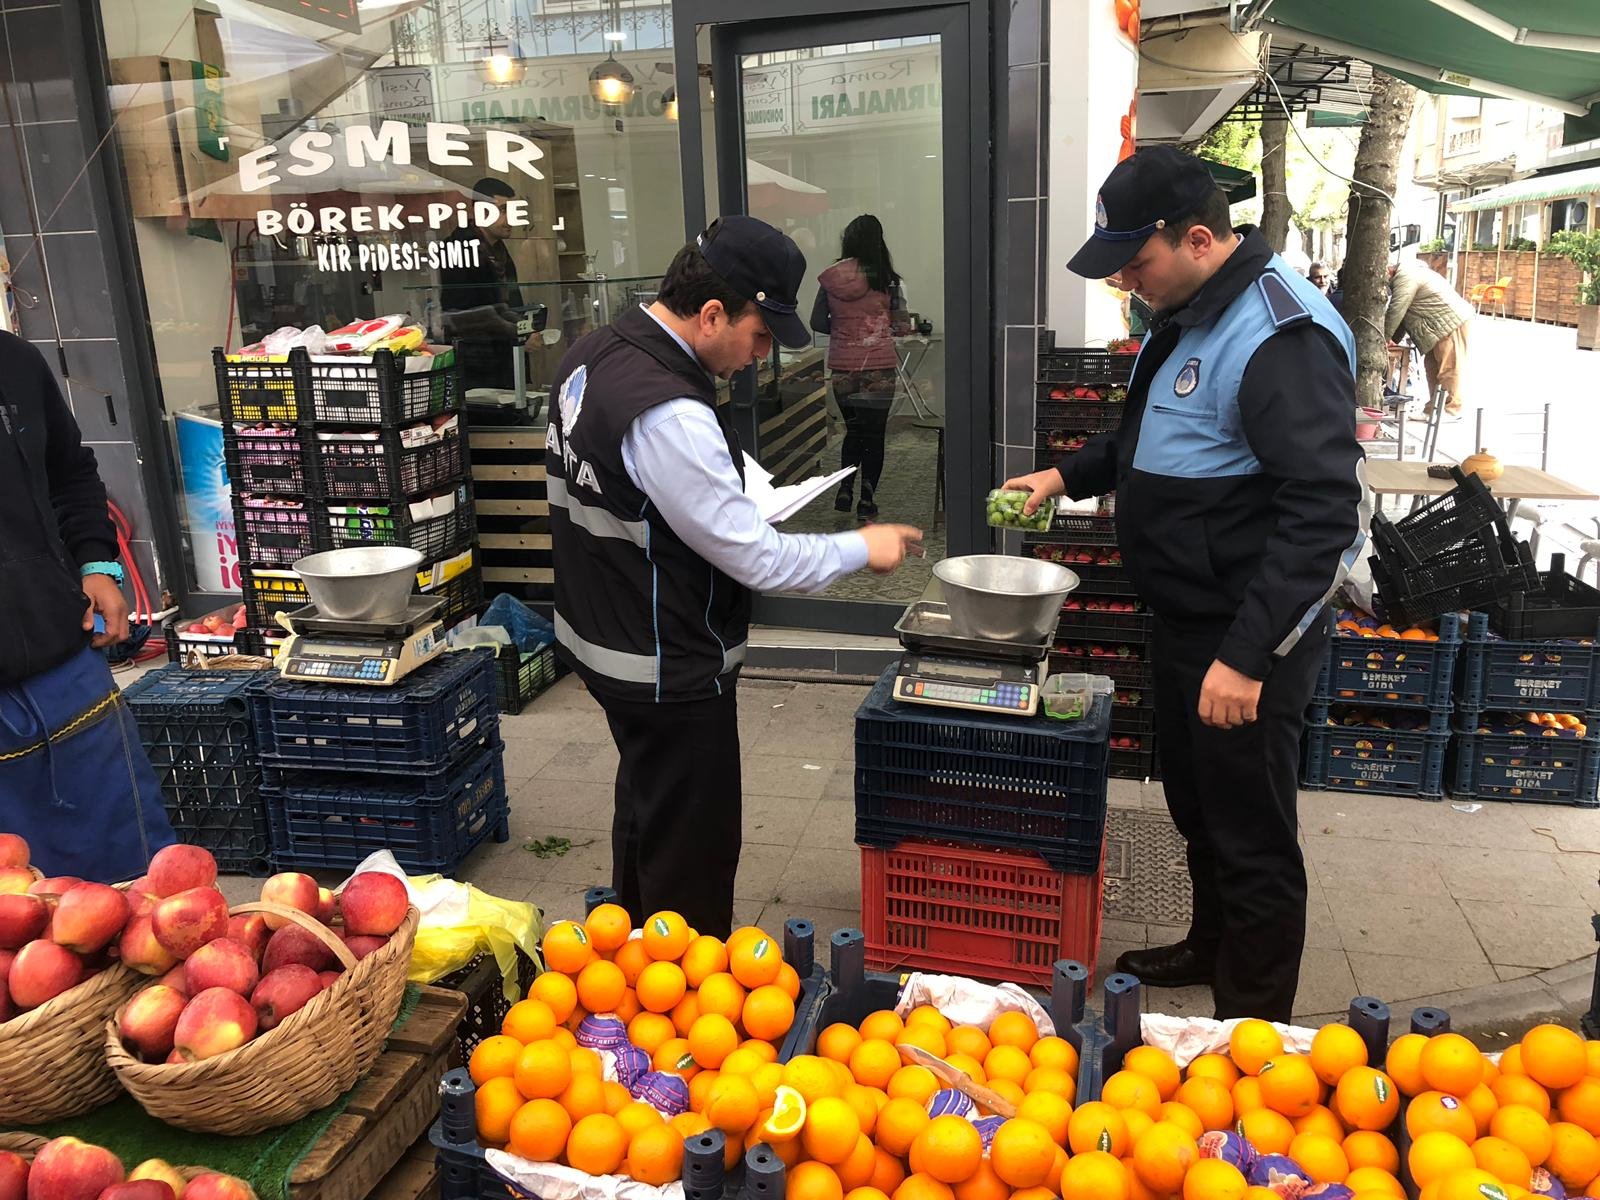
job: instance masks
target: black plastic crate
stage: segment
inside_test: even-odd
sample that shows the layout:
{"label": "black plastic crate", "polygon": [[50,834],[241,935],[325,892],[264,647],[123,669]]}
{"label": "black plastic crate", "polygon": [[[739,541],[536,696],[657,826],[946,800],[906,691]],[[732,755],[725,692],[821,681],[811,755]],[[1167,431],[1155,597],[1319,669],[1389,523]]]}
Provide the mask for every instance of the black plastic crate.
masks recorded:
{"label": "black plastic crate", "polygon": [[391,770],[433,772],[459,762],[498,740],[499,728],[493,651],[477,649],[443,654],[387,688],[350,687],[277,678],[251,694],[254,719],[263,761],[272,767],[356,771]]}
{"label": "black plastic crate", "polygon": [[340,430],[331,436],[319,428],[311,448],[315,459],[318,491],[322,497],[381,500],[405,498],[447,489],[461,482],[466,473],[464,429],[431,443],[415,446],[404,446],[399,428],[383,427],[360,432]]}
{"label": "black plastic crate", "polygon": [[458,1044],[461,1062],[467,1062],[476,1046],[489,1037],[499,1034],[512,1004],[526,996],[539,968],[535,961],[517,948],[516,997],[506,997],[505,976],[493,954],[480,954],[460,969],[437,979],[432,985],[461,992],[467,999],[467,1009],[458,1027]]}
{"label": "black plastic crate", "polygon": [[297,423],[301,418],[298,383],[294,370],[288,361],[243,360],[231,362],[220,348],[215,348],[213,358],[223,429],[230,430],[236,424],[250,424],[264,422]]}
{"label": "black plastic crate", "polygon": [[1063,641],[1084,642],[1109,648],[1125,645],[1148,645],[1151,633],[1152,617],[1148,612],[1122,613],[1063,609],[1058,622],[1056,638]]}
{"label": "black plastic crate", "polygon": [[855,714],[856,843],[890,849],[906,838],[926,838],[1041,853],[1053,870],[1082,875],[1098,869],[1104,832],[1110,703],[1102,699],[1082,722],[1068,722],[938,709],[893,700],[894,668],[888,669]]}
{"label": "black plastic crate", "polygon": [[475,555],[473,565],[467,569],[456,574],[439,586],[422,589],[422,595],[435,596],[444,601],[438,618],[448,630],[467,617],[480,614],[484,606],[484,590],[481,568],[476,564]]}
{"label": "black plastic crate", "polygon": [[1051,431],[1037,433],[1035,444],[1036,461],[1041,469],[1059,465],[1065,456],[1075,454],[1085,449],[1090,439],[1096,436],[1095,431]]}
{"label": "black plastic crate", "polygon": [[1041,434],[1053,431],[1071,431],[1087,433],[1110,431],[1120,428],[1127,406],[1124,401],[1099,401],[1075,399],[1061,400],[1049,398],[1050,385],[1042,384],[1035,409],[1035,431]]}
{"label": "black plastic crate", "polygon": [[432,357],[425,369],[406,371],[406,359],[381,349],[368,358],[314,360],[302,350],[291,351],[290,360],[301,395],[305,398],[310,418],[320,424],[391,425],[417,421],[461,407],[462,395],[453,349]]}
{"label": "black plastic crate", "polygon": [[1563,640],[1555,639],[1517,640],[1500,638],[1489,631],[1487,614],[1473,613],[1469,620],[1468,635],[1461,654],[1459,706],[1464,712],[1533,709],[1600,716],[1600,631],[1591,630],[1591,638]]}
{"label": "black plastic crate", "polygon": [[250,715],[248,692],[270,671],[215,669],[193,670],[174,664],[149,672],[121,692],[139,727],[142,742],[161,787],[167,814],[179,842],[200,846],[214,854],[220,871],[261,876],[271,872],[269,818],[261,792],[261,771]]}
{"label": "black plastic crate", "polygon": [[408,873],[453,873],[474,848],[491,838],[498,842],[509,841],[509,814],[502,746],[497,735],[468,760],[435,773],[400,771],[382,774],[264,769],[262,787],[272,829],[272,859],[275,869],[342,869],[357,866],[376,850],[388,850]]}
{"label": "black plastic crate", "polygon": [[1040,542],[1070,542],[1075,544],[1099,546],[1115,546],[1117,542],[1116,522],[1114,516],[1093,514],[1065,513],[1058,512],[1053,519],[1049,532],[1024,534],[1024,540],[1028,545]]}
{"label": "black plastic crate", "polygon": [[1339,708],[1315,704],[1308,715],[1302,783],[1309,789],[1408,795],[1432,798],[1442,797],[1445,754],[1451,737],[1447,726],[1438,732],[1430,714],[1394,709],[1429,722],[1422,730],[1405,731],[1368,725],[1329,724],[1329,719],[1339,721]]}
{"label": "black plastic crate", "polygon": [[1322,669],[1312,698],[1320,702],[1417,707],[1448,711],[1452,701],[1457,657],[1461,647],[1460,620],[1453,615],[1440,618],[1437,641],[1363,635],[1339,630],[1330,640],[1327,658]]}
{"label": "black plastic crate", "polygon": [[497,658],[497,703],[502,714],[517,714],[534,699],[556,683],[566,671],[554,648],[550,645],[530,654],[521,654],[513,647],[504,647]]}
{"label": "black plastic crate", "polygon": [[305,449],[300,431],[291,425],[228,427],[224,431],[224,459],[231,486],[236,492],[300,496],[306,493],[308,478]]}
{"label": "black plastic crate", "polygon": [[281,502],[269,507],[248,503],[250,497],[235,495],[234,507],[240,561],[256,566],[289,566],[323,547],[314,533],[312,509],[302,502]]}
{"label": "black plastic crate", "polygon": [[[1041,544],[1030,547],[1032,554],[1039,559],[1056,563],[1074,572],[1079,577],[1081,589],[1094,594],[1124,597],[1137,595],[1137,590],[1126,574],[1126,569],[1115,546],[1086,546]],[[1097,559],[1112,556],[1114,561],[1101,562]]]}
{"label": "black plastic crate", "polygon": [[1499,714],[1480,714],[1476,719],[1463,714],[1464,726],[1456,731],[1450,759],[1449,788],[1452,797],[1600,808],[1600,730],[1589,730],[1587,736],[1549,736],[1550,732],[1532,724],[1500,719]]}
{"label": "black plastic crate", "polygon": [[283,611],[292,611],[310,603],[309,595],[302,580],[293,571],[241,566],[241,588],[249,624],[252,628],[279,629],[274,614]]}
{"label": "black plastic crate", "polygon": [[314,521],[318,537],[326,539],[333,548],[374,545],[408,546],[421,552],[426,559],[442,557],[451,551],[464,549],[476,540],[477,532],[475,512],[470,491],[464,484],[456,489],[453,509],[444,515],[421,519],[412,516],[411,506],[405,502],[383,503],[343,502],[335,500],[314,502]]}
{"label": "black plastic crate", "polygon": [[1465,474],[1456,466],[1451,471],[1457,486],[1450,492],[1428,501],[1406,517],[1392,523],[1383,513],[1375,513],[1372,519],[1372,535],[1382,549],[1385,545],[1400,562],[1413,569],[1421,568],[1434,555],[1459,545],[1485,529],[1503,534],[1509,533],[1505,514],[1492,492],[1478,476]]}
{"label": "black plastic crate", "polygon": [[1109,757],[1109,773],[1112,778],[1142,780],[1154,778],[1156,761],[1155,738],[1151,736],[1142,741],[1138,749],[1126,749],[1112,748]]}
{"label": "black plastic crate", "polygon": [[1153,707],[1140,706],[1136,707],[1116,705],[1112,707],[1111,732],[1114,738],[1118,736],[1131,736],[1143,739],[1153,739],[1155,731],[1155,711]]}
{"label": "black plastic crate", "polygon": [[1078,349],[1055,349],[1043,352],[1039,356],[1040,380],[1082,386],[1118,384],[1126,385],[1131,379],[1137,355],[1101,349],[1082,348]]}
{"label": "black plastic crate", "polygon": [[181,631],[176,623],[168,623],[164,628],[163,635],[167,651],[168,664],[181,664],[191,652],[207,657],[220,657],[225,655],[254,653],[254,650],[242,648],[241,634],[247,631],[235,630],[231,639],[218,638],[211,635],[196,635]]}
{"label": "black plastic crate", "polygon": [[1483,530],[1462,545],[1440,552],[1419,568],[1407,567],[1375,532],[1374,540],[1377,556],[1370,561],[1379,601],[1386,615],[1393,624],[1416,624],[1433,619],[1440,613],[1485,607],[1504,597],[1537,585],[1537,575],[1529,546],[1507,533]]}
{"label": "black plastic crate", "polygon": [[1504,638],[1541,639],[1591,636],[1600,622],[1600,591],[1565,572],[1565,555],[1552,555],[1550,570],[1539,576],[1537,585],[1522,593],[1514,594],[1488,608],[1490,627]]}
{"label": "black plastic crate", "polygon": [[1091,647],[1086,643],[1058,641],[1049,653],[1049,670],[1050,674],[1077,672],[1109,676],[1119,689],[1137,689],[1147,692],[1154,684],[1149,662],[1142,654],[1116,655],[1095,655],[1089,652]]}

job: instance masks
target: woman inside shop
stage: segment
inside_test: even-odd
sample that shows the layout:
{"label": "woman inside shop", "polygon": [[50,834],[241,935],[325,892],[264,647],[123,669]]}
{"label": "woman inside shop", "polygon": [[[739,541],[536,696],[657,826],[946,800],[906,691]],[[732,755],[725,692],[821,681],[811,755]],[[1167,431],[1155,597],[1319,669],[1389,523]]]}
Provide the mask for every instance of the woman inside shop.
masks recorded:
{"label": "woman inside shop", "polygon": [[[834,397],[847,425],[841,452],[841,467],[857,467],[861,486],[857,515],[866,520],[877,516],[876,492],[884,465],[887,422],[894,395],[898,360],[894,337],[911,333],[900,277],[895,271],[880,220],[865,213],[851,221],[842,234],[840,259],[821,273],[811,320],[812,330],[829,335],[828,358]],[[851,510],[855,475],[842,482],[834,506],[839,513]]]}

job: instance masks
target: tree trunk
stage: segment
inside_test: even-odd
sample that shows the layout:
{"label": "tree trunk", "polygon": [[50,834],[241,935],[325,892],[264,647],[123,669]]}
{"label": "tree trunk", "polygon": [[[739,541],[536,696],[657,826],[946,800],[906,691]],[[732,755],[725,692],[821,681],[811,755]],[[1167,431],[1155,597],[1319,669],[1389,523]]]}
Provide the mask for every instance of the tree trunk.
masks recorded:
{"label": "tree trunk", "polygon": [[1363,129],[1354,166],[1348,213],[1346,252],[1341,272],[1344,317],[1354,332],[1358,349],[1357,404],[1369,407],[1381,407],[1383,383],[1388,371],[1387,341],[1383,328],[1388,299],[1388,259],[1393,195],[1402,145],[1412,113],[1417,91],[1412,86],[1374,69],[1368,120]]}
{"label": "tree trunk", "polygon": [[1279,254],[1284,251],[1292,211],[1286,188],[1286,172],[1288,121],[1282,110],[1266,113],[1261,126],[1262,159],[1261,164],[1263,191],[1261,232],[1270,247]]}

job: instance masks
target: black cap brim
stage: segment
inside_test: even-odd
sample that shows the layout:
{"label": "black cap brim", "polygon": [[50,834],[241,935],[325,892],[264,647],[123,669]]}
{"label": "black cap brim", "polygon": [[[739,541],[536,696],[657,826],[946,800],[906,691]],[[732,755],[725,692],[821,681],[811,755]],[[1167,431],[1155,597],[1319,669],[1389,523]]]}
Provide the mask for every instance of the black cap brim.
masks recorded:
{"label": "black cap brim", "polygon": [[811,332],[799,317],[796,309],[779,309],[757,301],[768,329],[782,346],[789,349],[804,349],[812,344]]}
{"label": "black cap brim", "polygon": [[1133,239],[1112,239],[1091,235],[1067,265],[1069,270],[1087,279],[1104,279],[1119,273],[1138,253],[1151,235]]}

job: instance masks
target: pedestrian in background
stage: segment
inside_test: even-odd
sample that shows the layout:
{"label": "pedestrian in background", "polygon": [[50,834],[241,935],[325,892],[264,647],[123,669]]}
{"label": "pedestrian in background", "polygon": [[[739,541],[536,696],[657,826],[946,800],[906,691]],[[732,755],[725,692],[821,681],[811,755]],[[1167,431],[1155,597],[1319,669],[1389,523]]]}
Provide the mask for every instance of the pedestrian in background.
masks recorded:
{"label": "pedestrian in background", "polygon": [[1461,416],[1465,400],[1469,329],[1474,313],[1472,307],[1442,276],[1414,258],[1389,268],[1391,292],[1385,319],[1385,337],[1392,341],[1398,332],[1404,332],[1422,356],[1428,389],[1427,412],[1431,416],[1441,387],[1445,394],[1445,414],[1453,419]]}

